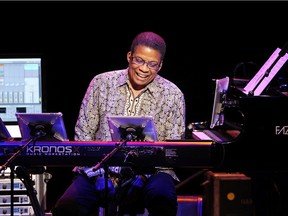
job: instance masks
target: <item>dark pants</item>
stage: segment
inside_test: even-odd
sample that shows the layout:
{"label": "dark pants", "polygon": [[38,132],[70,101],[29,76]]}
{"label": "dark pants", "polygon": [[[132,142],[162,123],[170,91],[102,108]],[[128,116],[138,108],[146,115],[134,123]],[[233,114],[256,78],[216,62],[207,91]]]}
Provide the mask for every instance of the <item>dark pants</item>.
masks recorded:
{"label": "dark pants", "polygon": [[[113,188],[108,193],[103,191],[96,190],[99,186],[103,188],[104,184],[104,181],[89,179],[85,176],[80,175],[75,177],[75,179],[58,201],[52,211],[53,216],[90,216],[97,210],[99,206],[103,207],[105,199],[110,205],[115,200],[115,196],[110,197],[113,192]],[[168,174],[159,172],[161,173],[150,176],[142,189],[137,192],[137,200],[133,198],[131,200],[130,192],[135,193],[135,191],[128,189],[128,194],[119,199],[123,205],[125,209],[134,208],[139,205],[147,208],[150,216],[176,216],[177,212],[177,197],[173,178]],[[111,186],[111,182],[109,180],[109,186]],[[108,210],[109,214],[112,211]],[[127,202],[124,202],[126,198]],[[117,192],[116,196],[118,196]]]}

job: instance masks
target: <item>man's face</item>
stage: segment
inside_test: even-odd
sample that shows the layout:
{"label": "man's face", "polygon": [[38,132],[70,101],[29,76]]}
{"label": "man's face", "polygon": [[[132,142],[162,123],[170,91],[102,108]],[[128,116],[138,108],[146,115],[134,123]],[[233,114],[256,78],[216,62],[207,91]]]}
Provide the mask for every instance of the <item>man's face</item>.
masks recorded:
{"label": "man's face", "polygon": [[149,47],[144,46],[140,45],[142,46],[137,46],[134,53],[128,52],[127,57],[127,59],[129,63],[129,79],[132,86],[135,90],[139,90],[142,89],[154,79],[158,72],[161,68],[162,64],[161,60],[161,56],[160,52]]}

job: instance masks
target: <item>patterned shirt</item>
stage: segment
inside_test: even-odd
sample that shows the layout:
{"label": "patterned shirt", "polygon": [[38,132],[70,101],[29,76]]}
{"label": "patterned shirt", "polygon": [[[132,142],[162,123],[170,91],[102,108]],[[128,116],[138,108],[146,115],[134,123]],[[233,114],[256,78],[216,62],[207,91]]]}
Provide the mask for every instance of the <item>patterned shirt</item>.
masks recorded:
{"label": "patterned shirt", "polygon": [[[107,120],[108,115],[120,116],[124,115],[147,116],[151,116],[154,118],[157,135],[159,141],[163,141],[171,139],[183,139],[185,132],[185,103],[184,96],[180,89],[174,84],[161,76],[157,75],[152,82],[148,84],[138,96],[134,97],[128,85],[128,68],[122,70],[112,71],[96,75],[90,83],[82,102],[77,122],[75,128],[75,140],[88,141],[111,141],[111,137]],[[75,167],[73,171],[84,172],[89,176],[97,175],[97,172],[92,172],[92,168],[79,167]],[[173,171],[172,176],[177,179]]]}
{"label": "patterned shirt", "polygon": [[[128,90],[128,69],[121,70],[108,72],[96,75],[92,80],[87,90],[81,105],[78,119],[75,128],[75,140],[92,141],[111,141],[111,137],[108,126],[107,115],[114,115],[118,116],[127,115],[150,116],[154,118],[157,134],[159,141],[163,141],[171,139],[180,139],[184,138],[185,130],[185,105],[184,96],[180,89],[174,84],[158,74],[151,83],[147,85],[141,94],[132,101],[128,100],[132,98]],[[132,110],[126,110],[129,106]],[[128,103],[134,103],[132,106]]]}

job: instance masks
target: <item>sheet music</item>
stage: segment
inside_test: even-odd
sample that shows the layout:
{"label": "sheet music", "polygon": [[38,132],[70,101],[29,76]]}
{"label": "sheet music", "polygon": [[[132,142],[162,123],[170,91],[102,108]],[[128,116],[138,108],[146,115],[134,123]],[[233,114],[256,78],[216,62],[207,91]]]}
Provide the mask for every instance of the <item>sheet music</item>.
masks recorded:
{"label": "sheet music", "polygon": [[202,131],[193,131],[192,133],[192,137],[196,139],[203,140],[213,140],[211,138]]}
{"label": "sheet music", "polygon": [[264,75],[265,77],[265,73],[278,57],[281,50],[280,48],[277,48],[270,57],[261,68],[257,73],[249,82],[245,87],[243,91],[246,95],[247,95],[254,90],[254,96],[259,96],[267,86],[273,78],[278,72],[287,60],[288,56],[287,52],[283,57],[281,57],[271,70],[268,76],[264,78],[260,84],[258,86],[258,84]]}

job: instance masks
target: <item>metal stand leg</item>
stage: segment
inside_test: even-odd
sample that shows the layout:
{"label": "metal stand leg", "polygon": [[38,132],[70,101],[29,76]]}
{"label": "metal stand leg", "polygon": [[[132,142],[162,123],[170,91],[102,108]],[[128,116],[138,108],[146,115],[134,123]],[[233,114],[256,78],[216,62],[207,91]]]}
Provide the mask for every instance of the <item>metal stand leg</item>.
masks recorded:
{"label": "metal stand leg", "polygon": [[26,169],[20,166],[16,168],[16,171],[15,171],[18,177],[24,184],[27,190],[28,195],[31,201],[32,206],[34,211],[35,216],[44,216],[44,212],[41,207],[37,198],[37,192],[34,188],[33,185],[34,185]]}

